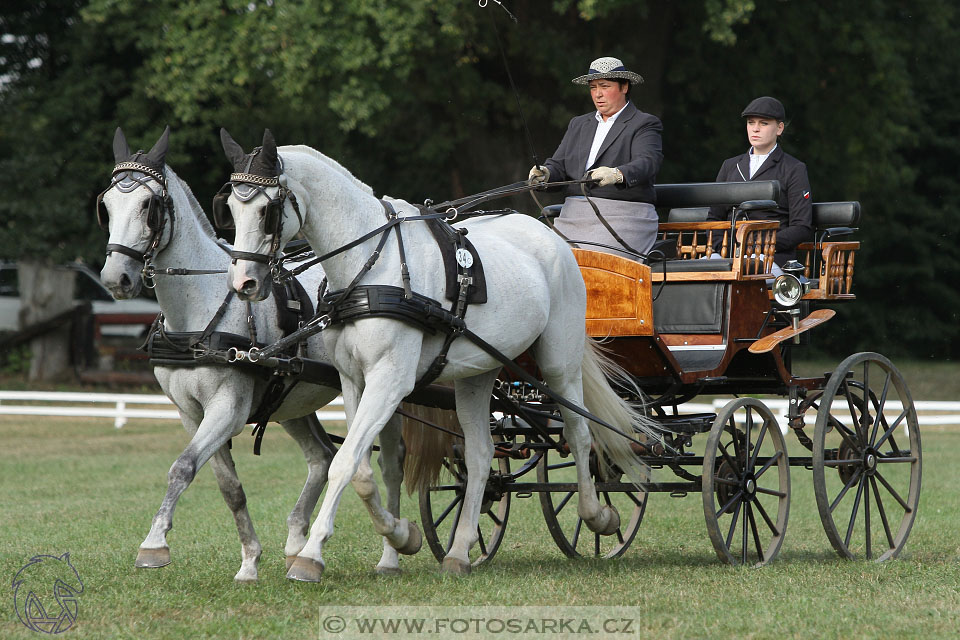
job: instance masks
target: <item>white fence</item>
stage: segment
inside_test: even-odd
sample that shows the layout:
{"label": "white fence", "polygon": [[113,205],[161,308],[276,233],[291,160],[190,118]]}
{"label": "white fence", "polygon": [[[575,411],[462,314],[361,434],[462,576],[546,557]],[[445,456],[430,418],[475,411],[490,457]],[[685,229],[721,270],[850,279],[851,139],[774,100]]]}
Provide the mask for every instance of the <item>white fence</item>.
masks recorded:
{"label": "white fence", "polygon": [[[114,418],[114,427],[121,428],[129,419],[180,419],[178,411],[173,406],[172,402],[165,395],[62,392],[0,391],[0,415],[19,415]],[[334,407],[342,407],[342,398],[338,397],[316,414],[321,421],[345,421],[344,410],[329,410]],[[36,404],[10,404],[13,402],[28,402]],[[145,408],[132,408],[138,405]]]}
{"label": "white fence", "polygon": [[[0,415],[21,415],[113,418],[115,428],[120,428],[130,419],[179,419],[178,413],[168,398],[162,395],[138,394],[9,391],[0,391]],[[920,426],[949,425],[960,425],[960,402],[928,401],[917,401],[915,404]],[[338,397],[316,415],[322,421],[338,422],[346,420],[342,408],[342,398]],[[715,399],[712,404],[698,403],[688,403],[682,406],[685,413],[714,413],[727,403],[729,399]],[[787,428],[786,417],[788,401],[784,399],[765,399],[764,403],[778,416],[778,422],[785,433]],[[894,419],[902,409],[899,403],[889,402],[886,407],[889,416]],[[33,404],[11,404],[15,402],[28,402]]]}

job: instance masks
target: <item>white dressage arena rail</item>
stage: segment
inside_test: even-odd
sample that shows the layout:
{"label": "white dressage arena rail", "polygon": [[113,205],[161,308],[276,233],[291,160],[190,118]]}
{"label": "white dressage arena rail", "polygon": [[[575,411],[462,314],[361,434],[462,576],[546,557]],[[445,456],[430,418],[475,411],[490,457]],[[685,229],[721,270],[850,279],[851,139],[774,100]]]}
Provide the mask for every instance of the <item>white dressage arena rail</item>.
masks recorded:
{"label": "white dressage arena rail", "polygon": [[[177,410],[173,408],[170,400],[165,395],[143,394],[26,391],[10,391],[0,390],[0,415],[17,415],[114,418],[114,427],[121,428],[131,419],[180,419]],[[915,401],[920,426],[937,426],[960,425],[960,402],[938,401]],[[321,421],[345,422],[341,396],[337,398],[322,411],[315,412]],[[682,406],[685,413],[712,413],[726,404],[730,400],[721,398],[709,403],[688,403]],[[776,415],[782,431],[787,432],[786,416],[788,401],[783,399],[772,399],[763,401]],[[900,403],[889,403],[886,411],[892,420],[901,409]],[[33,404],[10,404],[13,402],[28,402]],[[149,408],[130,408],[138,405]],[[813,427],[812,418],[808,426]]]}
{"label": "white dressage arena rail", "polygon": [[[0,415],[16,415],[113,418],[115,428],[121,428],[130,419],[168,419],[181,420],[176,408],[165,409],[174,405],[165,395],[143,394],[24,391],[0,391]],[[343,410],[329,410],[334,407],[342,407],[342,398],[338,396],[325,410],[315,412],[321,421],[339,422],[346,421]],[[128,405],[139,405],[150,408],[132,408]],[[29,402],[34,404],[9,404],[12,402]]]}

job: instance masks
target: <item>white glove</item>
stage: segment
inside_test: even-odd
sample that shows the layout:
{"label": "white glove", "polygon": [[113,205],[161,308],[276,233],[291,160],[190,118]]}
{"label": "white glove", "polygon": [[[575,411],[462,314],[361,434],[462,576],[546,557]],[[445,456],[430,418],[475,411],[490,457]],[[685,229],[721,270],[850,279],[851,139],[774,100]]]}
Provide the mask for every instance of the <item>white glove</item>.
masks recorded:
{"label": "white glove", "polygon": [[592,179],[599,180],[598,186],[603,187],[624,182],[623,181],[623,176],[619,169],[607,167],[597,167],[589,172],[589,177]]}
{"label": "white glove", "polygon": [[530,169],[527,183],[531,185],[545,183],[549,181],[550,173],[549,169],[544,166],[535,166]]}

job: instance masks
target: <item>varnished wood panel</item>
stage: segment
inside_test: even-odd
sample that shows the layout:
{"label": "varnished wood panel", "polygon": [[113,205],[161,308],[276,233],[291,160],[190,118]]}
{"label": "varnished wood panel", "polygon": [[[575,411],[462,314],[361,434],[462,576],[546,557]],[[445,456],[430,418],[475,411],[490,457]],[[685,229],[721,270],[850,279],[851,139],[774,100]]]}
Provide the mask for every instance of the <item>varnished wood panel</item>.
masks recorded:
{"label": "varnished wood panel", "polygon": [[638,262],[607,253],[578,249],[573,249],[586,285],[587,299],[586,328],[588,335],[595,337],[620,336],[640,336],[653,334],[653,323],[650,268]]}

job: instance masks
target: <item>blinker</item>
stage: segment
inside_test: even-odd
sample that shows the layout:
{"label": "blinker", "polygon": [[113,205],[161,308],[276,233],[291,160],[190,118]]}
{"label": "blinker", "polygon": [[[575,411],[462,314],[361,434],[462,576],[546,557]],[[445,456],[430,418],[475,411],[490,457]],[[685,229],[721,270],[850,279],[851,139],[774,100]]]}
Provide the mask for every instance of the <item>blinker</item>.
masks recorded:
{"label": "blinker", "polygon": [[228,182],[214,197],[212,206],[214,223],[217,228],[227,230],[236,228],[227,202],[233,186]]}

